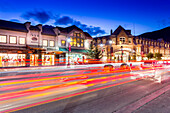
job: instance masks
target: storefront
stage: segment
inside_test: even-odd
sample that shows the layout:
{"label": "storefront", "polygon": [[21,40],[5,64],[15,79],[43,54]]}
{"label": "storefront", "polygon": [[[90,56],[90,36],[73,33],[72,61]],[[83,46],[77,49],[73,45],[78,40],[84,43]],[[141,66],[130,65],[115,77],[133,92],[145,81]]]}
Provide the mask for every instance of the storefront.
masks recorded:
{"label": "storefront", "polygon": [[30,66],[38,66],[38,54],[31,54],[30,57]]}
{"label": "storefront", "polygon": [[6,67],[21,66],[25,66],[25,64],[26,54],[22,54],[10,53],[0,53],[0,67]]}
{"label": "storefront", "polygon": [[84,50],[78,49],[71,49],[71,52],[68,53],[70,54],[66,53],[66,60],[68,63],[68,58],[69,56],[69,60],[70,64],[82,64],[86,62],[87,57],[86,52],[87,54],[87,51],[83,49]]}
{"label": "storefront", "polygon": [[42,65],[45,66],[50,65],[54,65],[55,59],[55,55],[53,54],[43,54],[42,57]]}

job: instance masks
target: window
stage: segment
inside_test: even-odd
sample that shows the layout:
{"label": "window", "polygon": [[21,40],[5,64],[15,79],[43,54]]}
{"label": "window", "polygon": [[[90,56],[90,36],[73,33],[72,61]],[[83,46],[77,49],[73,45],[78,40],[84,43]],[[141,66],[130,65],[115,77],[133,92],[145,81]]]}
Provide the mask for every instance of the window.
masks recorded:
{"label": "window", "polygon": [[81,37],[81,33],[74,33],[74,36],[77,37]]}
{"label": "window", "polygon": [[73,38],[71,36],[70,40],[71,39],[70,45],[73,46]]}
{"label": "window", "polygon": [[80,47],[80,43],[77,43],[77,47]]}
{"label": "window", "polygon": [[54,47],[54,41],[50,41],[50,47]]}
{"label": "window", "polygon": [[80,47],[80,38],[77,38],[77,47]]}
{"label": "window", "polygon": [[84,39],[81,39],[81,47],[84,47]]}
{"label": "window", "polygon": [[129,43],[131,43],[131,39],[132,38],[128,39]]}
{"label": "window", "polygon": [[74,39],[74,46],[76,47],[77,44],[76,39],[75,37]]}
{"label": "window", "polygon": [[99,40],[98,38],[97,43],[100,44],[101,42],[100,38]]}
{"label": "window", "polygon": [[20,36],[19,40],[19,44],[25,44],[25,38],[21,38]]}
{"label": "window", "polygon": [[119,39],[122,44],[126,43],[125,42],[125,37],[120,37],[120,39]]}
{"label": "window", "polygon": [[15,44],[17,43],[16,38],[17,40],[16,36],[10,36],[10,43]]}
{"label": "window", "polygon": [[80,37],[80,33],[77,33],[77,37]]}
{"label": "window", "polygon": [[65,40],[61,40],[61,46],[66,46],[66,41]]}
{"label": "window", "polygon": [[43,40],[43,46],[48,46],[48,40]]}
{"label": "window", "polygon": [[0,43],[7,43],[7,36],[3,35],[0,35]]}

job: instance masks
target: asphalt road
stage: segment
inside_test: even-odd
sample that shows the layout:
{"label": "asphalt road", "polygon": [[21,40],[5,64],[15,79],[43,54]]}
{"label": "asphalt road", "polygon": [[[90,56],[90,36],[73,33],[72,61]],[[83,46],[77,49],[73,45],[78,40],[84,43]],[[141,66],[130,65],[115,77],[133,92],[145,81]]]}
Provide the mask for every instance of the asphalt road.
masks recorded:
{"label": "asphalt road", "polygon": [[[48,72],[44,70],[37,72],[16,72],[13,76],[9,75],[4,76],[0,78],[0,82],[1,86],[0,91],[0,108],[1,112],[31,113],[104,113],[121,112],[125,106],[129,105],[151,94],[156,91],[161,89],[169,85],[169,80],[161,84],[160,83],[156,83],[149,79],[148,78],[136,80],[131,78],[131,76],[137,76],[135,75],[129,74],[129,72],[125,70],[116,70],[111,72],[105,71],[101,68],[89,68],[87,69],[62,70],[50,71]],[[143,109],[139,105],[139,108],[134,110],[134,112],[142,112]],[[142,72],[147,72],[147,69]]]}

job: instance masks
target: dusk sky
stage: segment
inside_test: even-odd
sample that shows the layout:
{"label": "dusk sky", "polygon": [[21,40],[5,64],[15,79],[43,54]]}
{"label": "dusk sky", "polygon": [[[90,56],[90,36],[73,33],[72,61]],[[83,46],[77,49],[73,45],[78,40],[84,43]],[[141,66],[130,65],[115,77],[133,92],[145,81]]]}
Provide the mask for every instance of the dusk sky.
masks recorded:
{"label": "dusk sky", "polygon": [[126,29],[131,29],[133,34],[137,35],[141,34],[145,32],[150,32],[156,30],[161,29],[165,27],[170,26],[170,0],[44,0],[4,0],[0,0],[0,19],[7,20],[24,23],[24,22],[29,21],[34,25],[41,23],[41,24],[45,25],[45,24],[64,27],[69,26],[74,24],[76,25],[85,31],[89,32],[93,36],[100,36],[109,34],[111,29],[115,30],[119,25],[123,26]]}

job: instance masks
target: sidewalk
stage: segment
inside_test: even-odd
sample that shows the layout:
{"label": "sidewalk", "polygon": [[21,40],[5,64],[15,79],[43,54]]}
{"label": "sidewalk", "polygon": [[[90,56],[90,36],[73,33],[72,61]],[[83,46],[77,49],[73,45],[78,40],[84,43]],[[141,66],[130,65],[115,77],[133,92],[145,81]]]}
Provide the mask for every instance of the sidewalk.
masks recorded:
{"label": "sidewalk", "polygon": [[[68,65],[64,66],[48,66],[34,67],[19,67],[15,68],[17,67],[13,68],[2,68],[0,69],[0,73],[14,72],[18,71],[16,72],[20,71],[18,72],[26,72],[30,70],[34,71],[38,71],[43,69],[44,71],[44,69],[47,70],[61,70],[61,69],[63,70],[68,69],[66,70],[70,69],[74,69],[83,68],[98,67],[96,66],[101,67],[99,66],[103,67],[105,64],[87,64],[85,65],[72,65],[66,66]],[[115,66],[119,66],[123,63],[107,63],[107,64],[111,64]],[[139,65],[143,62],[135,62],[137,63],[133,63],[133,66]],[[126,63],[129,65],[130,65],[131,62]]]}

